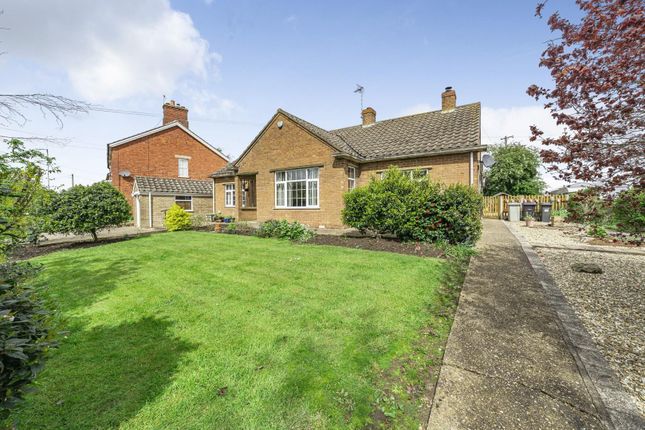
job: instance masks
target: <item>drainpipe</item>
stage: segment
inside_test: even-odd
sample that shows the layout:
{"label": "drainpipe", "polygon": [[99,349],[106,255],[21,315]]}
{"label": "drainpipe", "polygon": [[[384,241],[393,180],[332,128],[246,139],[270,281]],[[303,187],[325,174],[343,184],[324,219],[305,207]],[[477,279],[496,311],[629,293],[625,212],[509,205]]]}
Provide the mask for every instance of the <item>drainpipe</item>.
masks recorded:
{"label": "drainpipe", "polygon": [[149,191],[148,195],[148,199],[149,199],[148,203],[149,217],[149,227],[151,228],[153,227],[152,208],[152,195]]}
{"label": "drainpipe", "polygon": [[470,167],[469,174],[469,180],[470,186],[473,186],[474,174],[474,169],[473,152],[470,152],[469,167]]}
{"label": "drainpipe", "polygon": [[136,199],[136,224],[137,228],[141,228],[141,211],[140,202],[140,198],[137,194]]}

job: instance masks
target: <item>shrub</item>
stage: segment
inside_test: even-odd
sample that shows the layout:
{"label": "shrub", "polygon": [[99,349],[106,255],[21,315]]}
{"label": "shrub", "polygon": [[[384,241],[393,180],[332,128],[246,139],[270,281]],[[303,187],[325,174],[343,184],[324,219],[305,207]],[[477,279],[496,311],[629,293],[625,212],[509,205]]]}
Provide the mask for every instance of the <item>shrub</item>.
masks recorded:
{"label": "shrub", "polygon": [[569,217],[569,213],[567,209],[563,208],[562,208],[555,210],[550,214],[554,217],[558,217],[567,218]]}
{"label": "shrub", "polygon": [[22,399],[28,384],[33,381],[42,368],[45,356],[48,350],[57,346],[52,340],[52,326],[53,318],[37,295],[37,290],[26,281],[38,272],[35,267],[26,263],[6,263],[0,265],[0,418],[4,418],[15,404]]}
{"label": "shrub", "polygon": [[123,194],[109,183],[105,182],[99,182],[89,186],[77,185],[61,192],[54,196],[48,209],[50,222],[49,230],[52,232],[81,234],[90,233],[95,241],[98,240],[98,230],[122,225],[131,220],[131,209]]}
{"label": "shrub", "polygon": [[592,224],[587,230],[587,234],[590,236],[601,239],[607,238],[608,234],[606,230],[603,226],[595,224]]}
{"label": "shrub", "polygon": [[290,223],[286,220],[268,220],[260,225],[260,226],[256,233],[259,237],[271,237],[296,241],[305,242],[311,239],[315,233],[310,229],[304,225],[296,221]]}
{"label": "shrub", "polygon": [[192,226],[191,215],[178,205],[174,203],[166,212],[164,222],[165,226],[168,231],[189,230]]}
{"label": "shrub", "polygon": [[345,195],[345,207],[343,211],[343,222],[363,232],[370,231],[378,235],[393,234],[402,240],[426,241],[433,242],[445,241],[452,244],[472,244],[481,236],[481,213],[483,206],[483,200],[480,194],[470,187],[459,184],[447,186],[431,182],[427,178],[415,177],[411,178],[396,168],[390,168],[381,179],[374,177],[366,187],[357,188]]}
{"label": "shrub", "polygon": [[576,193],[570,198],[568,206],[568,214],[567,221],[579,223],[586,225],[601,225],[607,222],[609,214],[609,207],[606,201],[602,198],[597,190],[591,189],[586,189]]}
{"label": "shrub", "polygon": [[190,216],[191,224],[192,228],[197,229],[199,229],[206,226],[207,224],[207,220],[205,215],[201,214],[193,214]]}
{"label": "shrub", "polygon": [[645,190],[642,188],[634,188],[622,192],[614,201],[612,207],[613,216],[616,223],[616,227],[621,231],[641,236],[645,233]]}

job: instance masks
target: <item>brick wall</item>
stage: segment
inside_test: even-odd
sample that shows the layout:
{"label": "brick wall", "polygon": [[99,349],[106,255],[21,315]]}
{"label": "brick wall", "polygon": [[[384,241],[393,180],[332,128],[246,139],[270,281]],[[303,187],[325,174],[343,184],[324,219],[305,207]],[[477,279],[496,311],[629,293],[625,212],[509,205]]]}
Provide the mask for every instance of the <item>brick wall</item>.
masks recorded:
{"label": "brick wall", "polygon": [[[458,183],[469,184],[470,176],[470,157],[469,153],[463,153],[459,154],[441,155],[436,156],[402,160],[385,161],[361,164],[359,171],[359,178],[357,183],[359,186],[367,184],[370,177],[383,171],[392,166],[396,166],[402,169],[421,168],[430,168],[429,176],[432,180],[448,184]],[[480,153],[473,154],[473,185],[477,190],[479,187],[479,161]]]}
{"label": "brick wall", "polygon": [[[220,212],[222,215],[227,216],[239,217],[236,208],[225,207],[225,184],[236,184],[236,177],[228,177],[226,178],[215,178],[215,187],[214,185],[215,193],[215,202],[216,212]],[[237,195],[236,197],[236,204],[237,202]]]}
{"label": "brick wall", "polygon": [[[175,196],[158,196],[152,195],[152,215],[153,227],[160,228],[164,228],[164,223],[165,211],[169,209],[175,202]],[[193,196],[193,209],[192,213],[196,215],[204,215],[213,213],[212,198],[209,196]],[[141,228],[149,228],[149,210],[148,195],[140,195],[141,215]]]}
{"label": "brick wall", "polygon": [[[189,178],[194,179],[210,179],[210,175],[215,171],[225,166],[227,161],[200,143],[177,126],[111,149],[111,166],[110,170],[113,185],[121,191],[132,206],[133,201],[131,196],[134,176],[178,177],[178,161],[177,156],[185,156],[190,157],[188,162]],[[120,177],[118,173],[124,170],[128,170],[132,173],[129,178]]]}

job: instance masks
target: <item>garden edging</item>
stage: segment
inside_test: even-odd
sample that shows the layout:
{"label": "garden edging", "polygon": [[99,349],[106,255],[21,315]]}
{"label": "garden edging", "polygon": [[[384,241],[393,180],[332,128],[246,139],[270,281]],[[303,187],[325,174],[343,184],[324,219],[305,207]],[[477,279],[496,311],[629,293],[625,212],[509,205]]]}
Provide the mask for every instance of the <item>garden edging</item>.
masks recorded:
{"label": "garden edging", "polygon": [[622,386],[609,364],[599,351],[591,337],[571,308],[563,294],[533,248],[523,236],[515,231],[504,220],[504,225],[518,241],[546,294],[547,299],[551,304],[563,333],[565,342],[578,365],[580,373],[585,383],[595,405],[608,428],[619,430],[638,429],[645,428],[645,422],[632,399]]}

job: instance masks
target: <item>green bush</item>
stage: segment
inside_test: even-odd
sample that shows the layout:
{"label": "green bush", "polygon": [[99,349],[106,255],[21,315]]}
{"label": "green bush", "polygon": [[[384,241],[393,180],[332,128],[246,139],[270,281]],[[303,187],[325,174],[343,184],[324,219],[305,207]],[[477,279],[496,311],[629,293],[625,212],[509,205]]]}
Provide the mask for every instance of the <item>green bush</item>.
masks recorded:
{"label": "green bush", "polygon": [[208,223],[206,216],[202,214],[197,214],[193,213],[190,217],[191,223],[192,228],[197,229],[199,229],[205,227]]}
{"label": "green bush", "polygon": [[590,236],[601,239],[607,238],[608,234],[606,230],[603,226],[596,224],[591,224],[587,230],[587,234]]}
{"label": "green bush", "polygon": [[430,182],[427,178],[417,177],[412,178],[397,168],[390,168],[381,179],[374,177],[366,187],[357,188],[345,195],[345,207],[343,211],[343,223],[358,229],[362,232],[372,232],[378,235],[392,234],[403,240],[435,242],[445,241],[451,244],[472,244],[481,236],[481,215],[483,200],[480,194],[470,187],[461,184],[447,185]]}
{"label": "green bush", "polygon": [[311,239],[315,234],[313,231],[304,225],[296,221],[291,223],[286,220],[268,220],[260,225],[260,226],[256,233],[260,237],[270,237],[295,241],[305,242]]}
{"label": "green bush", "polygon": [[641,236],[645,233],[645,190],[642,188],[633,188],[623,192],[614,200],[612,207],[613,216],[616,223],[616,227],[621,231]]}
{"label": "green bush", "polygon": [[174,203],[166,212],[164,222],[165,227],[168,231],[189,230],[192,226],[191,215],[178,205]]}
{"label": "green bush", "polygon": [[120,226],[131,220],[131,209],[123,194],[108,182],[99,182],[89,186],[77,185],[61,192],[54,196],[48,209],[49,223],[49,232],[82,234],[90,233],[95,241],[98,240],[98,231],[106,228]]}
{"label": "green bush", "polygon": [[567,221],[574,222],[586,225],[603,225],[608,221],[609,215],[609,206],[606,200],[602,198],[597,190],[591,189],[587,189],[575,193],[570,199],[568,205],[568,214]]}
{"label": "green bush", "polygon": [[35,267],[27,263],[5,263],[0,265],[0,419],[5,418],[11,408],[22,399],[28,384],[33,381],[42,368],[46,353],[51,348],[56,347],[56,343],[52,341],[52,333],[53,317],[38,297],[37,290],[26,282],[38,272]]}

